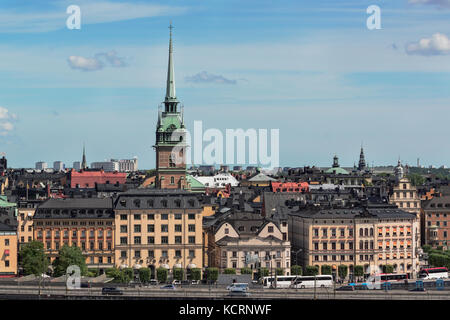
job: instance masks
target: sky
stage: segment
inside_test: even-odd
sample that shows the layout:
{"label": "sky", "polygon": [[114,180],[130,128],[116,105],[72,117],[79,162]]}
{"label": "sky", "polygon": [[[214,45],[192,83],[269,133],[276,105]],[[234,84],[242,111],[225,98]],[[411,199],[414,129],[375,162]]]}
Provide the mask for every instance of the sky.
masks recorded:
{"label": "sky", "polygon": [[[395,165],[399,159],[414,166],[419,158],[422,165],[450,165],[449,137],[450,133],[450,0],[319,0],[313,1],[301,0],[172,0],[160,1],[84,0],[54,1],[2,0],[0,4],[0,151],[5,153],[10,167],[33,168],[36,161],[62,161],[70,168],[73,161],[80,161],[84,142],[88,163],[114,158],[138,157],[140,170],[155,167],[154,145],[158,106],[164,100],[168,53],[169,23],[173,23],[174,59],[177,96],[184,106],[185,123],[189,130],[195,121],[203,121],[203,129],[279,129],[279,165],[295,167],[307,165],[331,166],[334,154],[338,155],[341,166],[351,166],[358,162],[361,143],[369,165]],[[71,4],[80,7],[81,29],[69,29],[65,23],[71,14],[66,12]],[[367,20],[373,15],[366,10],[373,4],[380,8],[380,29],[368,29]]]}

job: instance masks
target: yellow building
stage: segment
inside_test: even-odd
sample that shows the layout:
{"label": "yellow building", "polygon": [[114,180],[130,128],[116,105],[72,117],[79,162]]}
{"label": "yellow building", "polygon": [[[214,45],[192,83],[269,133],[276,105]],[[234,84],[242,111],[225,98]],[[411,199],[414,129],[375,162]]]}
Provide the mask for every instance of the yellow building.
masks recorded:
{"label": "yellow building", "polygon": [[33,227],[33,219],[37,206],[43,202],[35,200],[28,201],[18,201],[18,209],[17,220],[18,224],[17,229],[19,249],[22,244],[30,242],[34,240]]}
{"label": "yellow building", "polygon": [[17,275],[17,258],[18,254],[17,249],[17,233],[15,228],[5,224],[0,223],[0,256],[1,254],[0,263],[0,277],[13,277]]}
{"label": "yellow building", "polygon": [[97,268],[101,272],[114,266],[114,249],[113,245],[114,233],[114,215],[111,198],[67,198],[65,199],[50,199],[44,202],[37,208],[33,218],[34,222],[34,239],[43,242],[45,250],[52,262],[57,256],[60,248],[64,245],[79,247],[86,259],[87,268]]}
{"label": "yellow building", "polygon": [[337,270],[339,265],[346,265],[349,269],[349,274],[352,274],[355,266],[363,266],[366,275],[375,273],[385,265],[393,265],[395,273],[405,273],[414,278],[419,270],[419,263],[417,251],[418,247],[417,238],[420,232],[418,221],[415,215],[393,207],[332,208],[310,208],[296,212],[290,213],[289,234],[293,246],[293,250],[298,256],[293,257],[293,263],[305,266],[312,265],[320,267],[324,265],[331,265],[333,270]]}
{"label": "yellow building", "polygon": [[174,268],[181,268],[186,270],[185,274],[188,279],[192,268],[202,268],[202,214],[203,210],[202,204],[195,194],[179,190],[150,190],[138,189],[123,193],[114,202],[115,218],[115,262],[117,267],[124,268],[129,267],[137,270],[142,267],[147,267],[151,269],[151,276],[155,278],[155,270],[161,267],[170,271]]}

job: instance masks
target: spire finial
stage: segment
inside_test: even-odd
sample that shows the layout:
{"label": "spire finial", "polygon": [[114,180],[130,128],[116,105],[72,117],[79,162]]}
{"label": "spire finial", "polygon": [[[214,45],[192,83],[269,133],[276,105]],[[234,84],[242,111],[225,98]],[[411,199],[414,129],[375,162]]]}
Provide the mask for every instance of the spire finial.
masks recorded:
{"label": "spire finial", "polygon": [[166,95],[165,100],[166,112],[176,112],[176,107],[178,102],[176,97],[175,86],[175,81],[173,61],[173,51],[172,36],[172,32],[173,26],[171,21],[169,27],[170,33],[169,46],[169,50],[168,69],[167,78]]}

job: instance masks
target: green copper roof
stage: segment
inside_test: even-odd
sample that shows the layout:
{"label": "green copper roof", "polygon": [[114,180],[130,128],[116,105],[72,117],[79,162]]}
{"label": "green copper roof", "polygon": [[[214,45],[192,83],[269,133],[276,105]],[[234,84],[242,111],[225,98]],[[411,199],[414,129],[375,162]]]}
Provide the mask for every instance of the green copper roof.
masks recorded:
{"label": "green copper roof", "polygon": [[191,189],[205,189],[205,188],[204,184],[203,184],[192,176],[190,175],[186,175],[186,180],[189,185],[190,183]]}
{"label": "green copper roof", "polygon": [[8,197],[4,195],[0,195],[0,207],[16,207],[17,205],[16,203],[12,203],[8,202],[7,198]]}
{"label": "green copper roof", "polygon": [[180,115],[179,113],[169,114],[163,113],[160,120],[160,127],[158,128],[159,132],[161,128],[164,131],[169,131],[167,130],[171,127],[172,127],[174,131],[176,129],[180,129],[182,124],[182,120]]}
{"label": "green copper roof", "polygon": [[350,173],[344,169],[340,167],[333,167],[325,171],[325,173],[338,174],[342,174],[347,175]]}

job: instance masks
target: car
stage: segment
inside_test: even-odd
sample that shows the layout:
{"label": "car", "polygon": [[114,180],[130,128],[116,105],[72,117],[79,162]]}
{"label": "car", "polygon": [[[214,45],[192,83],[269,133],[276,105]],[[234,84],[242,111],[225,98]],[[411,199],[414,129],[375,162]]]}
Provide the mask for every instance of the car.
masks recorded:
{"label": "car", "polygon": [[248,283],[234,283],[228,286],[227,285],[227,290],[231,291],[234,290],[244,291],[248,291]]}
{"label": "car", "polygon": [[235,296],[246,297],[250,295],[250,293],[246,291],[240,290],[230,290],[229,294],[227,295],[231,296]]}
{"label": "car", "polygon": [[91,283],[87,282],[81,282],[80,287],[83,288],[91,288]]}
{"label": "car", "polygon": [[200,284],[200,281],[198,280],[192,280],[191,283],[192,285],[196,285]]}
{"label": "car", "polygon": [[172,284],[169,284],[165,285],[159,288],[161,289],[165,289],[174,290],[176,289],[174,285]]}
{"label": "car", "polygon": [[151,279],[149,283],[151,285],[158,285],[158,281],[155,279]]}
{"label": "car", "polygon": [[180,285],[181,283],[181,281],[179,280],[173,280],[172,284],[175,285]]}
{"label": "car", "polygon": [[408,291],[415,292],[426,292],[426,289],[422,287],[417,287],[412,289],[411,289]]}
{"label": "car", "polygon": [[336,289],[336,291],[353,291],[355,290],[355,286],[349,285],[345,286],[342,286]]}
{"label": "car", "polygon": [[105,295],[123,295],[123,291],[120,288],[116,287],[103,287],[102,290],[102,294]]}

